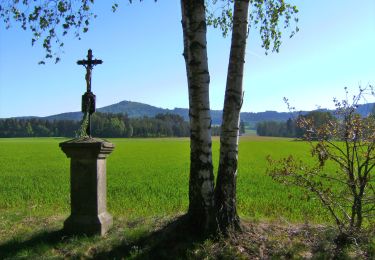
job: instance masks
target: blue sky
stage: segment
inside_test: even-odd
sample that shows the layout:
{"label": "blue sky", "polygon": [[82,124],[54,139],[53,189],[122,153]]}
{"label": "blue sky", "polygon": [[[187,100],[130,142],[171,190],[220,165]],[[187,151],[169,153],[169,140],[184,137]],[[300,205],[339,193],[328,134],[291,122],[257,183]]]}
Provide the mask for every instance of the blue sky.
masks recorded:
{"label": "blue sky", "polygon": [[[0,23],[0,118],[26,115],[41,116],[80,110],[81,96],[85,90],[84,68],[76,65],[76,61],[85,57],[88,49],[92,47],[94,56],[103,60],[103,65],[96,66],[93,73],[93,91],[97,96],[97,108],[126,100],[141,102],[164,108],[188,107],[188,95],[183,52],[180,5],[179,1],[161,0],[156,3],[150,0],[130,5],[124,0],[116,14],[111,13],[111,1],[97,1],[94,12],[99,16],[92,22],[89,32],[79,41],[73,37],[66,38],[62,61],[55,65],[52,61],[43,66],[37,64],[44,54],[40,47],[31,47],[31,34],[19,29],[16,23],[10,30],[5,30],[4,25]],[[296,0],[292,2],[299,6],[300,32],[292,39],[285,37],[279,53],[272,53],[266,56],[260,46],[260,38],[256,31],[251,31],[247,45],[244,85],[245,95],[242,111],[255,112],[268,110],[287,111],[286,105],[281,101],[285,95],[298,110],[309,110],[318,107],[332,107],[332,97],[343,98],[345,85],[354,93],[359,85],[375,84],[375,0]],[[210,99],[211,109],[222,109],[226,79],[230,42],[230,37],[224,39],[219,30],[211,28],[208,34],[209,65],[211,78],[210,91]]]}

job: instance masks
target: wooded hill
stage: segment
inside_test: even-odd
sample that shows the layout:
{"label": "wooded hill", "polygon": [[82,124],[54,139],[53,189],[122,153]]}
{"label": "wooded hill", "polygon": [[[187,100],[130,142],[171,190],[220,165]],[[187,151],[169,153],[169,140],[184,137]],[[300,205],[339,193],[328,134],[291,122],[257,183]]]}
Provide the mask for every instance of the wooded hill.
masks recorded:
{"label": "wooded hill", "polygon": [[[129,118],[148,117],[154,117],[159,114],[173,114],[181,116],[185,121],[189,121],[189,114],[188,109],[184,108],[165,109],[138,102],[126,101],[120,101],[122,102],[96,109],[98,112],[114,114],[127,114]],[[257,123],[265,121],[273,121],[284,122],[291,118],[297,117],[299,113],[306,114],[311,111],[301,111],[293,113],[288,112],[267,111],[263,112],[259,112],[255,113],[251,112],[241,112],[241,120],[247,125],[254,129],[256,128]],[[69,112],[43,117],[34,117],[37,118],[53,121],[54,120],[73,120],[78,121],[82,119],[82,112]],[[367,116],[372,110],[375,103],[367,103],[369,104],[358,105],[357,112],[363,116]],[[212,125],[221,125],[222,111],[220,110],[211,110]],[[326,109],[318,109],[321,111],[330,111]],[[28,117],[21,117],[27,119],[32,117],[26,116]]]}

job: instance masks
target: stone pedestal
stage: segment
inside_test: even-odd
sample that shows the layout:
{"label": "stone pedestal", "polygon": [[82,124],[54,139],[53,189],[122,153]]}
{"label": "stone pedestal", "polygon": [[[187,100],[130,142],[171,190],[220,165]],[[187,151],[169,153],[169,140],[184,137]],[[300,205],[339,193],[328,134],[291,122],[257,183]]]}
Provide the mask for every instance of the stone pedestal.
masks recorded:
{"label": "stone pedestal", "polygon": [[106,205],[106,157],[114,150],[114,144],[97,138],[76,138],[59,144],[61,148],[68,158],[71,158],[70,168],[71,188],[71,215],[64,221],[64,231],[69,234],[104,235],[112,225],[112,216],[107,212]]}

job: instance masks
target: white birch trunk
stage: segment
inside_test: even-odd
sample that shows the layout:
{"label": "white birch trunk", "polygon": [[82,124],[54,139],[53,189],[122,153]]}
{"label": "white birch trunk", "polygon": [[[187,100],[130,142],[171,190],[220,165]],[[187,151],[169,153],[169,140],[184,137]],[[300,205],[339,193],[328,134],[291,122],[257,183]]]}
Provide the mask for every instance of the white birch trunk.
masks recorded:
{"label": "white birch trunk", "polygon": [[218,174],[215,192],[215,200],[218,224],[221,231],[225,233],[229,228],[240,229],[240,222],[236,208],[236,183],[237,171],[238,149],[240,113],[243,97],[243,76],[248,25],[248,20],[249,0],[236,0],[234,6],[233,26],[231,46],[226,86],[220,142],[220,157]]}
{"label": "white birch trunk", "polygon": [[209,84],[210,80],[208,68],[208,63],[206,43],[206,28],[205,7],[204,0],[181,0],[183,34],[184,40],[184,55],[186,66],[189,94],[189,112],[191,133],[190,134],[190,169],[189,192],[189,207],[188,214],[192,225],[200,232],[208,232],[213,228],[214,200],[214,179],[212,162],[211,139],[211,122],[209,100]]}

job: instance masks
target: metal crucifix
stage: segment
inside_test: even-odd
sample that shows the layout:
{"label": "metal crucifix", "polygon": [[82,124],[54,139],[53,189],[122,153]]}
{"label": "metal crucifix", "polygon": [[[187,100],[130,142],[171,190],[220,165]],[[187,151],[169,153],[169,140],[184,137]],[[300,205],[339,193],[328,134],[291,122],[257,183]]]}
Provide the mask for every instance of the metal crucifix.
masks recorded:
{"label": "metal crucifix", "polygon": [[86,130],[86,134],[91,137],[91,116],[95,111],[95,102],[96,96],[92,93],[91,88],[91,80],[92,70],[95,65],[101,64],[104,62],[101,60],[95,59],[93,60],[92,50],[90,48],[88,51],[87,60],[81,60],[77,61],[78,66],[79,65],[83,65],[86,69],[86,73],[85,78],[87,86],[87,90],[83,96],[82,97],[82,111],[85,115],[88,114],[88,122]]}

